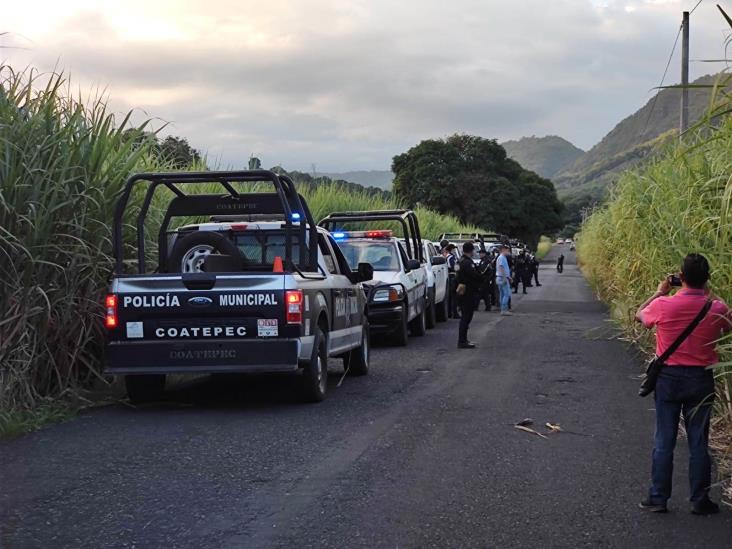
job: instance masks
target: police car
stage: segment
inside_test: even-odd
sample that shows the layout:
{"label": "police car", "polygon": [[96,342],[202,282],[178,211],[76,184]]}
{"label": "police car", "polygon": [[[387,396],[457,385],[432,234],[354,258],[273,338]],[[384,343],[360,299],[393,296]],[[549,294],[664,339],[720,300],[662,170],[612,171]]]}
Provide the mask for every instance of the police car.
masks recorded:
{"label": "police car", "polygon": [[[372,279],[372,267],[364,263],[349,265],[329,232],[316,226],[306,204],[289,178],[262,170],[234,172],[156,173],[135,175],[129,179],[116,207],[113,227],[115,266],[106,301],[106,373],[125,376],[129,398],[137,402],[153,400],[161,395],[168,374],[211,373],[299,373],[302,396],[309,401],[321,401],[326,393],[329,358],[343,358],[346,371],[360,376],[369,372],[369,334],[363,283]],[[157,187],[165,186],[172,195],[156,237],[157,259],[154,270],[149,271],[144,222]],[[132,247],[123,242],[125,218],[131,196],[145,196],[140,208],[136,208],[136,258],[127,257]],[[275,193],[238,192],[237,183],[272,182]],[[200,194],[186,193],[193,184],[219,185],[224,194]],[[172,220],[206,217],[210,220],[169,230]],[[133,195],[139,185],[148,190]]]}
{"label": "police car", "polygon": [[350,267],[359,263],[370,263],[373,268],[373,282],[364,285],[369,298],[367,312],[371,333],[391,333],[395,344],[402,346],[406,345],[409,331],[414,336],[424,336],[427,326],[426,310],[428,301],[426,269],[418,259],[409,258],[404,246],[393,234],[391,230],[372,230],[368,231],[333,232],[333,234]]}
{"label": "police car", "polygon": [[[432,242],[423,239],[422,244],[425,261],[423,264],[426,274],[427,293],[426,320],[427,328],[434,328],[437,322],[443,322],[447,320],[448,311],[447,306],[449,275],[446,258],[440,255]],[[406,239],[401,239],[402,246],[406,245]]]}

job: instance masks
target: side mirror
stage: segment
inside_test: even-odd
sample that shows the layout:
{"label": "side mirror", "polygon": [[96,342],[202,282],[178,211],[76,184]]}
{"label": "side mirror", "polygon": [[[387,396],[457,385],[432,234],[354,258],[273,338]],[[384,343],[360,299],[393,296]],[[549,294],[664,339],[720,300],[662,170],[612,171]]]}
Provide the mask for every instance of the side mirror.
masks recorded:
{"label": "side mirror", "polygon": [[446,258],[440,255],[439,256],[435,256],[431,258],[431,263],[433,266],[438,265],[443,265],[447,263]]}
{"label": "side mirror", "polygon": [[421,268],[421,263],[416,259],[409,259],[407,262],[406,269],[408,272],[413,270],[417,270]]}
{"label": "side mirror", "polygon": [[373,266],[369,263],[359,263],[357,271],[358,275],[359,282],[364,282],[372,280],[374,272]]}

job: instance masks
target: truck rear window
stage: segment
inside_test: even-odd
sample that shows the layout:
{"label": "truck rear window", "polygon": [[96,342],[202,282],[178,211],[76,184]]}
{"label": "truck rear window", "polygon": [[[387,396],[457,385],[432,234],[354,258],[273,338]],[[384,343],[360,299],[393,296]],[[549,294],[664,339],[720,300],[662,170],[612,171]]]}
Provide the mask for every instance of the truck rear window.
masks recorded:
{"label": "truck rear window", "polygon": [[375,271],[398,271],[401,269],[398,257],[398,252],[395,245],[391,242],[367,241],[340,241],[339,246],[349,265],[352,270],[356,270],[361,262],[370,263]]}
{"label": "truck rear window", "polygon": [[[235,243],[245,259],[247,265],[254,267],[259,266],[271,266],[274,262],[275,257],[285,258],[285,244],[286,240],[284,231],[245,231],[247,232],[235,235]],[[292,234],[292,258],[296,260],[299,256],[299,236],[296,234]]]}

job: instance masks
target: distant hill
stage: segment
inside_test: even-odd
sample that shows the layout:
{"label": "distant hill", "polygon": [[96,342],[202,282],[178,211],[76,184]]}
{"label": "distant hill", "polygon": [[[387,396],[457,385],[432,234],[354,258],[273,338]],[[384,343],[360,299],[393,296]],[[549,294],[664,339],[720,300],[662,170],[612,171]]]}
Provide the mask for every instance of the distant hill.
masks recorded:
{"label": "distant hill", "polygon": [[[661,144],[678,136],[680,97],[681,89],[662,89],[657,95],[657,99],[652,98],[638,111],[623,120],[596,145],[576,160],[573,165],[555,175],[552,179],[566,208],[565,219],[569,225],[579,224],[582,209],[602,201],[610,187],[615,183],[622,172],[635,166],[656,151]],[[689,118],[692,123],[700,119],[710,106],[711,88],[689,89]],[[718,75],[708,75],[694,81],[693,85],[712,86],[718,80]]]}
{"label": "distant hill", "polygon": [[365,187],[377,187],[384,190],[391,190],[394,177],[394,174],[388,170],[371,170],[369,171],[352,171],[341,173],[329,173],[317,174],[336,180],[343,180],[357,183]]}
{"label": "distant hill", "polygon": [[537,137],[533,136],[501,143],[509,157],[518,162],[526,169],[533,171],[546,178],[552,178],[559,173],[572,167],[579,158],[583,156],[584,152],[562,137],[556,136]]}

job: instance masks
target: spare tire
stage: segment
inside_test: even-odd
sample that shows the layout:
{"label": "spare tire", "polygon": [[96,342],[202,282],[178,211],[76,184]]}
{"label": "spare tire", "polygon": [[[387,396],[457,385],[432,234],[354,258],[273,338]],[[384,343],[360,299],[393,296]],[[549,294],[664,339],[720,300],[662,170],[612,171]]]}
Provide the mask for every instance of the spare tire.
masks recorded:
{"label": "spare tire", "polygon": [[175,273],[184,273],[201,272],[201,266],[208,255],[215,253],[237,257],[241,257],[241,253],[234,243],[222,233],[211,231],[195,231],[177,240],[168,259],[168,272]]}

